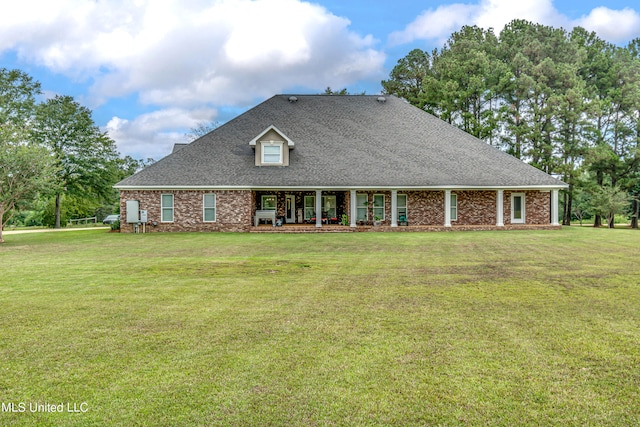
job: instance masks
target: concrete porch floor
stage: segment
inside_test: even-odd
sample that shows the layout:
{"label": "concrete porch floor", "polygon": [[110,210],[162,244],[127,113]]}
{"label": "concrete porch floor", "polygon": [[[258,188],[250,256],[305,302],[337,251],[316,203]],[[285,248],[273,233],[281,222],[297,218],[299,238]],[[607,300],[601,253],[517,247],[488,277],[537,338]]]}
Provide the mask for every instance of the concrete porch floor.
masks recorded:
{"label": "concrete porch floor", "polygon": [[493,225],[454,225],[450,227],[426,225],[392,227],[388,225],[374,226],[360,226],[354,227],[330,224],[317,227],[313,224],[285,224],[280,227],[275,227],[269,224],[262,224],[257,227],[251,227],[250,232],[255,233],[338,233],[365,232],[430,232],[453,231],[481,231],[504,230],[559,230],[563,226],[554,226],[550,224],[542,225],[507,225],[500,227]]}

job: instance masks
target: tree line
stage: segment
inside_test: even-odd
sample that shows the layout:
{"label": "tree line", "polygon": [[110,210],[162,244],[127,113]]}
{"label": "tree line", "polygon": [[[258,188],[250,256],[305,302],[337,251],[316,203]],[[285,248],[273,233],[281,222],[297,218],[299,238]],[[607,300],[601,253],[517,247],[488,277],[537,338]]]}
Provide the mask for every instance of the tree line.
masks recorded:
{"label": "tree line", "polygon": [[59,95],[41,102],[36,101],[42,93],[40,83],[23,71],[0,68],[0,242],[2,242],[2,229],[11,222],[29,225],[46,225],[58,228],[64,226],[66,217],[89,217],[106,215],[119,210],[119,195],[112,185],[144,166],[145,162],[128,157],[121,158],[112,139],[94,123],[91,111],[77,102],[71,96]]}
{"label": "tree line", "polygon": [[[604,217],[612,228],[616,213],[631,213],[632,226],[638,228],[640,185],[640,39],[635,39],[626,46],[617,46],[578,26],[571,31],[514,19],[497,37],[493,30],[466,25],[451,36],[442,48],[431,52],[415,49],[399,60],[382,86],[385,93],[396,95],[479,138],[548,173],[557,176],[570,186],[563,193],[563,225],[570,225],[572,220],[593,216],[595,226],[601,226]],[[4,226],[11,221],[61,227],[67,214],[77,218],[118,212],[118,195],[111,185],[143,167],[147,162],[119,156],[113,140],[94,123],[91,111],[69,96],[59,95],[41,102],[36,101],[42,93],[40,84],[23,71],[0,68],[0,243]],[[334,91],[327,87],[326,94],[347,94],[346,89]],[[196,129],[193,137],[201,136]]]}
{"label": "tree line", "polygon": [[594,216],[594,226],[601,226],[604,217],[613,228],[615,214],[630,211],[633,227],[637,228],[640,188],[640,160],[638,143],[640,139],[640,39],[633,40],[626,46],[617,46],[578,26],[571,31],[514,19],[497,37],[492,29],[467,26],[452,34],[444,46],[431,52],[415,49],[399,60],[387,80],[382,81],[384,92],[396,95],[479,138],[540,169],[561,179],[570,186],[563,193],[563,225],[570,225],[573,218],[582,221],[585,215]]}

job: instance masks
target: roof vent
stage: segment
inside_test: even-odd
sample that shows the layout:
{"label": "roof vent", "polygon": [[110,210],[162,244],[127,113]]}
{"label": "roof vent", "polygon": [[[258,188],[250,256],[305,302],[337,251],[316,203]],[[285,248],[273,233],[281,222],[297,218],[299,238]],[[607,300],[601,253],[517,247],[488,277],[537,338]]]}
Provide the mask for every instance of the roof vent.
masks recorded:
{"label": "roof vent", "polygon": [[379,103],[383,103],[386,102],[386,98],[382,96],[381,96],[377,98],[377,100]]}
{"label": "roof vent", "polygon": [[288,100],[290,103],[294,103],[298,101],[298,98],[295,96],[290,96],[288,99]]}

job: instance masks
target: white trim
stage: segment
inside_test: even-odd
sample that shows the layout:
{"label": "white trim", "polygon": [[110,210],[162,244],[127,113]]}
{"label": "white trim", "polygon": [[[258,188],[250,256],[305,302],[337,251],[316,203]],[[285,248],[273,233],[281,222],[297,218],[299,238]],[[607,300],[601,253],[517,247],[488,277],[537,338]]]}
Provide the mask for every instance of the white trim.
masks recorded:
{"label": "white trim", "polygon": [[[455,209],[455,218],[454,215],[450,214],[450,217],[451,221],[457,221],[458,219],[458,203],[457,194],[451,192],[450,197],[450,212],[453,212],[454,207]],[[453,202],[455,199],[455,207]]]}
{"label": "white trim", "polygon": [[357,208],[356,204],[357,204],[356,190],[351,189],[353,190],[349,190],[350,192],[350,227],[356,227],[357,225],[357,219],[356,221],[357,213]]}
{"label": "white trim", "polygon": [[271,125],[262,132],[255,138],[250,141],[249,144],[250,146],[254,146],[259,142],[263,142],[259,140],[270,131],[272,130],[279,134],[287,143],[287,147],[293,148],[295,144],[294,143],[293,141],[277,128],[275,126]]}
{"label": "white trim", "polygon": [[[162,193],[161,196],[161,213],[160,222],[163,223],[173,223],[175,220],[175,198],[174,194],[170,193]],[[171,207],[164,207],[163,202],[164,196],[171,196]],[[165,209],[170,209],[171,211],[171,220],[169,221],[165,221],[164,218],[164,213]]]}
{"label": "white trim", "polygon": [[315,211],[316,209],[316,225],[314,225],[318,228],[322,228],[322,191],[320,190],[316,190]]}
{"label": "white trim", "polygon": [[[296,196],[294,195],[289,194],[285,195],[285,222],[288,223],[295,223],[296,221]],[[288,205],[290,200],[292,200],[291,204],[291,208],[290,211],[293,216],[291,218],[286,215],[290,212],[289,211]]]}
{"label": "white trim", "polygon": [[[208,223],[216,222],[217,218],[217,200],[216,193],[204,193],[203,196],[203,222]],[[212,220],[207,220],[206,217],[206,210],[208,209],[213,209],[214,215],[214,219]],[[206,206],[205,202],[206,198],[206,196],[213,196],[213,206]]]}
{"label": "white trim", "polygon": [[391,193],[391,227],[396,227],[398,226],[397,217],[398,217],[397,212],[397,198],[398,194],[397,190],[392,190]]}
{"label": "white trim", "polygon": [[500,227],[504,227],[504,190],[497,190],[496,195],[496,215],[497,219],[496,222],[496,226]]}
{"label": "white trim", "polygon": [[[511,224],[522,224],[526,223],[526,200],[525,193],[511,193]],[[514,197],[521,197],[521,218],[518,219],[514,218]]]}
{"label": "white trim", "polygon": [[568,185],[545,186],[432,186],[428,187],[422,186],[406,186],[402,187],[394,186],[344,186],[340,187],[330,186],[267,186],[223,185],[219,186],[211,185],[160,185],[120,186],[116,185],[112,187],[121,190],[237,190],[260,191],[270,190],[275,191],[309,191],[320,189],[323,191],[346,191],[353,190],[362,191],[381,190],[416,191],[440,191],[445,189],[456,190],[473,190],[480,191],[484,190],[488,191],[493,190],[537,190],[541,191],[568,188]]}
{"label": "white trim", "polygon": [[[284,143],[280,141],[261,141],[261,164],[266,166],[269,165],[283,165],[284,161]],[[270,162],[265,160],[265,147],[275,147],[279,148],[279,154],[278,161]]]}
{"label": "white trim", "polygon": [[451,227],[451,190],[445,190],[444,199],[444,211],[445,215],[444,226],[447,227]]}
{"label": "white trim", "polygon": [[558,201],[558,191],[557,189],[553,189],[552,191],[551,189],[551,225],[556,226],[560,225],[558,219],[559,214]]}

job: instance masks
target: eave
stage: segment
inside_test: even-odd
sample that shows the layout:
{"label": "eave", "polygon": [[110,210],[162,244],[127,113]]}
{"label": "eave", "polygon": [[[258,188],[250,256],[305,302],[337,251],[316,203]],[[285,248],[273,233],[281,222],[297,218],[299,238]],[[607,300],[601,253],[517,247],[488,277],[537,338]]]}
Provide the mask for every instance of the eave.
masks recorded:
{"label": "eave", "polygon": [[358,190],[362,191],[375,190],[427,191],[435,191],[452,190],[465,191],[463,190],[476,191],[513,190],[535,190],[546,191],[564,189],[568,188],[568,185],[560,181],[558,185],[522,185],[500,186],[480,186],[458,185],[416,186],[396,185],[398,186],[325,186],[321,185],[315,186],[275,186],[253,185],[240,186],[200,185],[131,185],[113,186],[119,190],[246,190],[261,191],[268,190],[291,191],[308,191],[312,190],[333,191],[341,191]]}

